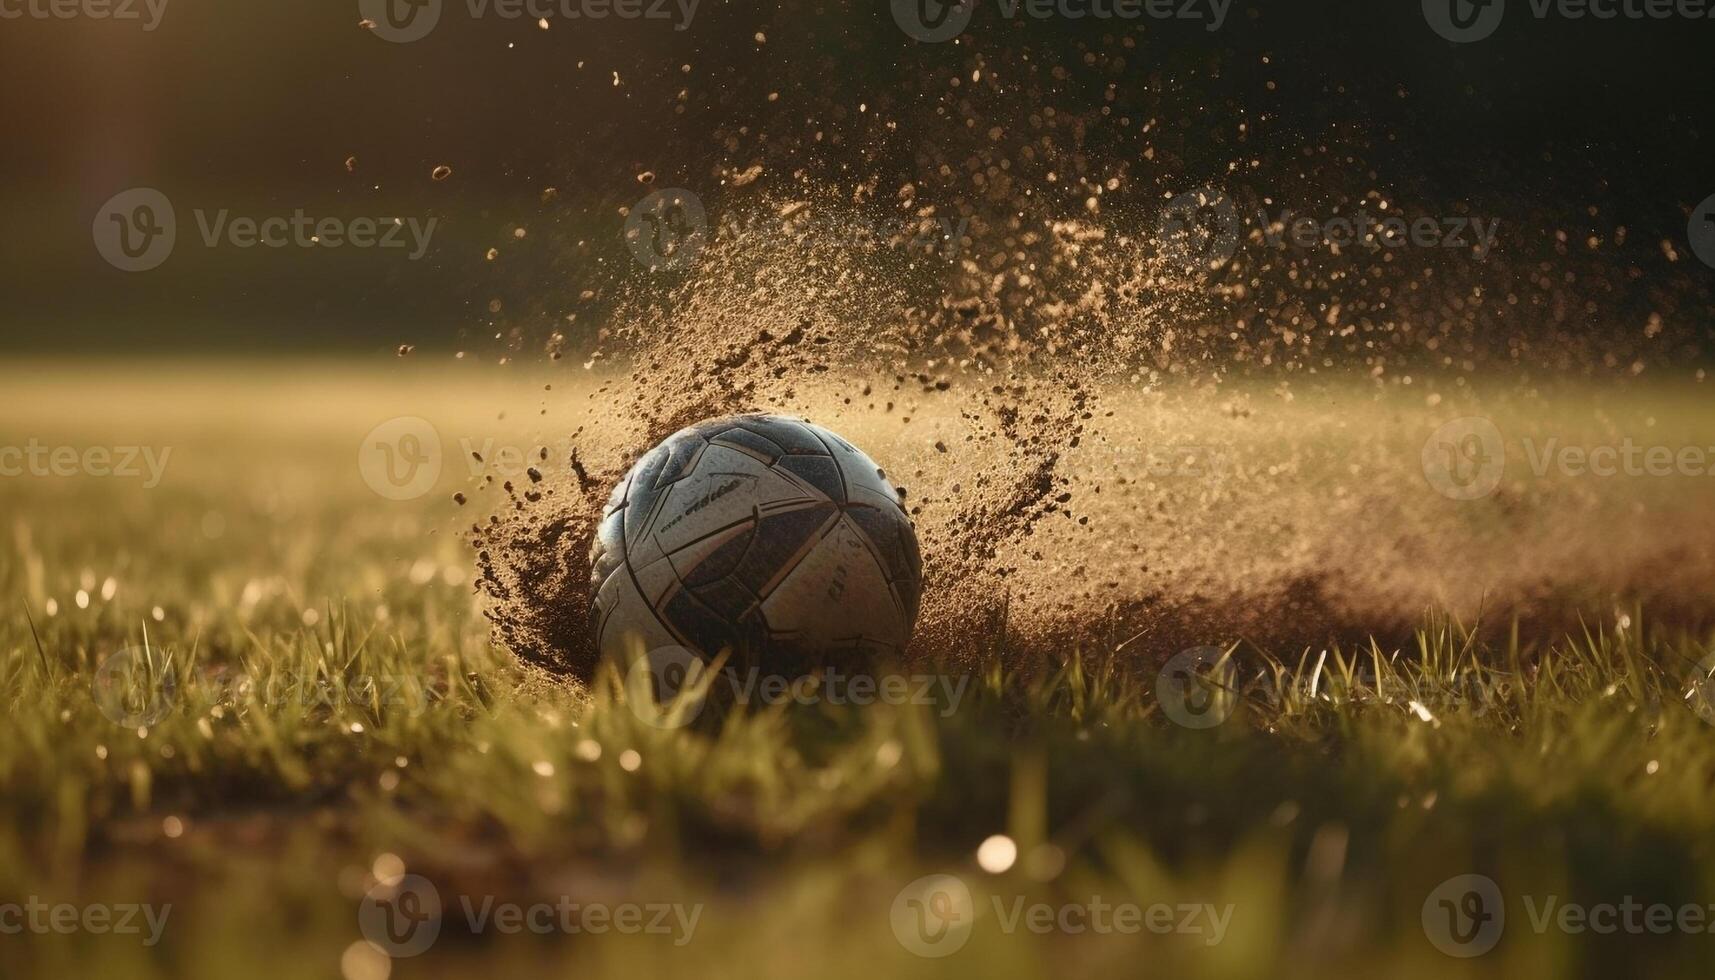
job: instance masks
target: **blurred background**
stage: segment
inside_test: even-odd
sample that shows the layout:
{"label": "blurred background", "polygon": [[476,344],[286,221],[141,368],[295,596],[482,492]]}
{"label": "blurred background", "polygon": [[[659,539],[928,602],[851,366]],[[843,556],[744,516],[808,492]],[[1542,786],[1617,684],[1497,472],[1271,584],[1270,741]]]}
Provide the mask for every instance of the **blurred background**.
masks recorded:
{"label": "blurred background", "polygon": [[[474,966],[514,973],[944,975],[887,924],[918,875],[952,871],[993,896],[1197,898],[1241,907],[1232,939],[1210,949],[1181,937],[1109,943],[984,931],[962,956],[972,976],[1155,966],[1185,976],[1450,975],[1421,910],[1447,875],[1494,874],[1514,901],[1510,939],[1464,976],[1706,974],[1708,936],[1529,935],[1520,896],[1699,903],[1715,892],[1709,728],[1690,692],[1711,653],[1715,425],[1706,377],[1715,343],[1715,242],[1691,237],[1715,204],[1708,69],[1715,21],[1570,18],[1512,0],[1493,36],[1455,45],[1430,25],[1466,0],[1172,0],[1190,19],[1004,16],[1011,0],[981,0],[956,39],[925,43],[900,24],[938,1],[668,2],[644,19],[572,17],[564,0],[329,0],[312,4],[123,0],[140,19],[56,18],[46,0],[0,0],[0,465],[0,693],[0,896],[179,904],[160,947],[66,935],[19,939],[21,975],[162,978],[467,976]],[[612,677],[549,683],[496,640],[497,607],[582,618],[582,605],[481,586],[494,548],[543,558],[549,583],[587,581],[587,514],[644,445],[692,418],[764,405],[825,419],[909,486],[934,590],[987,589],[1004,618],[957,606],[928,666],[981,681],[970,709],[738,714],[712,739],[635,717]],[[362,932],[358,908],[409,868],[455,897],[689,898],[710,906],[697,946],[521,939],[454,925],[430,957],[394,960]],[[212,705],[187,696],[152,728],[112,716],[95,682],[113,657],[136,650],[148,684],[414,676],[437,696],[421,714],[356,698],[282,705],[246,689]],[[1180,729],[1158,712],[1167,653],[1244,644],[1246,671],[1271,683],[1222,729]],[[1494,248],[1276,246],[1270,222],[1356,214],[1487,222]],[[1164,203],[1204,186],[1231,200],[1245,227],[1230,261],[1177,270],[1154,254]],[[628,214],[662,187],[696,194],[713,232],[693,269],[650,269],[624,238]],[[1621,446],[1697,452],[1698,466],[1608,478],[1548,458]],[[863,235],[933,217],[961,229],[956,246],[929,256]],[[288,229],[284,247],[243,246],[269,221]],[[397,247],[330,246],[397,228]],[[1477,417],[1496,434],[1475,447],[1462,425]]]}
{"label": "blurred background", "polygon": [[[581,293],[642,272],[622,261],[623,210],[646,192],[637,175],[697,191],[718,210],[723,178],[762,163],[765,182],[907,183],[969,211],[1015,204],[970,179],[1005,159],[1046,213],[1080,214],[1085,194],[1063,170],[1052,185],[1031,167],[1080,158],[1093,177],[1124,173],[1103,213],[1146,212],[1168,194],[1216,181],[1302,208],[1375,188],[1429,206],[1502,216],[1503,269],[1489,270],[1491,284],[1534,286],[1536,260],[1569,251],[1589,267],[1555,269],[1590,286],[1563,305],[1599,295],[1602,315],[1562,318],[1567,335],[1628,346],[1650,312],[1669,310],[1668,337],[1645,356],[1671,361],[1704,351],[1711,272],[1682,248],[1689,212],[1712,192],[1706,25],[1678,20],[1538,20],[1520,3],[1491,38],[1456,46],[1434,33],[1417,3],[1234,3],[1217,32],[1195,21],[1003,18],[998,2],[981,3],[957,41],[927,45],[907,36],[881,0],[766,3],[705,1],[665,19],[510,18],[448,0],[430,33],[406,44],[384,41],[353,2],[235,6],[210,0],[169,0],[151,30],[138,21],[22,17],[0,21],[0,111],[9,124],[0,187],[8,234],[0,238],[0,346],[9,351],[382,351],[404,343],[462,349],[499,332],[560,330]],[[402,249],[205,247],[193,212],[238,216],[397,217],[437,222],[420,261]],[[105,201],[136,186],[161,190],[177,210],[178,242],[169,260],[149,272],[121,273],[96,252],[91,229]]]}

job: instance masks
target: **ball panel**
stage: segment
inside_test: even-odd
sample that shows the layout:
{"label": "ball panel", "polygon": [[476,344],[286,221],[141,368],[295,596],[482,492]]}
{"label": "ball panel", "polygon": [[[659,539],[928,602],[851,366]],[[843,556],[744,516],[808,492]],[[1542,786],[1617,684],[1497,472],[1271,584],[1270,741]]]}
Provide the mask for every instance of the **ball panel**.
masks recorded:
{"label": "ball panel", "polygon": [[860,488],[875,492],[886,498],[897,501],[897,492],[881,475],[883,470],[864,454],[855,450],[842,449],[833,456],[838,464],[848,489],[848,495],[855,495]]}
{"label": "ball panel", "polygon": [[906,546],[899,523],[892,516],[877,508],[864,506],[853,506],[846,510],[845,517],[863,531],[863,538],[877,558],[889,581],[915,584],[920,563]]}
{"label": "ball panel", "polygon": [[627,477],[627,487],[622,513],[626,554],[630,555],[634,546],[643,536],[643,531],[652,517],[662,495],[655,487],[655,480],[669,458],[667,448],[662,445],[642,458]]}
{"label": "ball panel", "polygon": [[827,456],[801,455],[783,456],[776,465],[776,469],[786,471],[829,500],[839,504],[847,501],[845,482],[834,459]]}
{"label": "ball panel", "polygon": [[691,588],[712,583],[733,573],[756,539],[756,522],[754,513],[741,522],[714,532],[683,547],[668,557],[682,582]]}
{"label": "ball panel", "polygon": [[751,519],[758,504],[800,499],[804,496],[802,489],[752,457],[730,448],[710,446],[698,471],[669,487],[658,508],[658,513],[645,532],[665,552],[672,553],[716,531]]}
{"label": "ball panel", "polygon": [[799,655],[860,650],[901,652],[917,615],[922,565],[910,523],[893,487],[869,458],[835,434],[805,422],[775,416],[747,415],[701,423],[680,431],[640,459],[615,489],[592,548],[592,580],[598,582],[591,609],[603,653],[620,653],[629,634],[650,647],[675,644],[711,654],[729,646],[740,656],[771,653],[800,664]]}
{"label": "ball panel", "polygon": [[862,506],[874,509],[887,516],[890,521],[909,528],[909,520],[899,502],[896,493],[890,487],[885,489],[859,484],[851,487],[851,503],[854,507]]}
{"label": "ball panel", "polygon": [[683,581],[667,556],[663,556],[645,565],[631,564],[630,572],[639,593],[652,609],[659,609],[668,594],[674,589],[681,587]]}
{"label": "ball panel", "polygon": [[724,649],[741,649],[739,630],[736,624],[726,619],[689,590],[678,588],[669,595],[661,610],[662,620],[677,636],[677,643],[712,654]]}
{"label": "ball panel", "polygon": [[785,449],[768,439],[749,430],[734,426],[711,437],[711,444],[725,446],[746,452],[763,462],[771,465],[785,455]]}
{"label": "ball panel", "polygon": [[892,638],[902,638],[910,631],[905,617],[876,560],[856,527],[843,519],[817,541],[764,600],[761,609],[772,636],[818,647],[828,646],[847,648],[858,645],[891,645]]}
{"label": "ball panel", "polygon": [[766,598],[777,584],[803,557],[838,517],[837,506],[828,501],[806,501],[798,504],[762,510],[753,543],[732,573],[735,580],[757,595]]}
{"label": "ball panel", "polygon": [[618,508],[610,509],[598,526],[593,546],[592,563],[592,581],[601,583],[615,570],[623,564],[625,553],[624,543],[623,508],[622,503]]}
{"label": "ball panel", "polygon": [[654,613],[651,605],[639,592],[636,583],[626,569],[620,568],[604,580],[592,605],[592,617],[598,650],[609,656],[618,656],[628,651],[630,645],[641,644],[644,651],[675,643],[674,635]]}
{"label": "ball panel", "polygon": [[745,415],[733,419],[737,426],[763,437],[780,447],[787,454],[828,454],[828,448],[810,429],[806,424],[777,416],[759,415]]}
{"label": "ball panel", "polygon": [[747,625],[752,626],[761,624],[759,609],[761,604],[760,599],[730,578],[721,578],[705,585],[696,587],[691,590],[700,601],[717,612],[726,622],[739,626],[742,632]]}
{"label": "ball panel", "polygon": [[655,475],[650,486],[659,491],[689,476],[697,467],[701,457],[708,447],[707,440],[695,432],[682,432],[666,442],[667,458]]}

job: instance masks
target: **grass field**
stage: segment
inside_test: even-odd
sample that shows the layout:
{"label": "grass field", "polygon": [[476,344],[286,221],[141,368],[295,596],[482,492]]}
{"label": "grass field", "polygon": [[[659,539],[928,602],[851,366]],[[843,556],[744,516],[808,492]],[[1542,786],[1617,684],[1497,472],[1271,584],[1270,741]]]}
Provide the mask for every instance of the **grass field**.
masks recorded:
{"label": "grass field", "polygon": [[[829,689],[804,701],[664,718],[614,669],[581,686],[530,674],[488,640],[463,529],[481,514],[450,499],[505,458],[495,447],[559,445],[582,391],[542,369],[305,363],[7,366],[0,446],[42,447],[48,471],[0,478],[0,687],[6,698],[0,741],[0,941],[8,976],[126,978],[649,975],[1028,976],[1122,973],[1200,977],[1705,975],[1715,941],[1715,713],[1697,683],[1709,670],[1714,495],[1707,475],[1593,477],[1512,467],[1492,498],[1460,503],[1426,488],[1419,453],[1428,431],[1466,410],[1454,398],[1338,387],[1286,401],[1259,387],[1236,412],[1158,393],[1114,396],[1118,424],[1071,465],[1133,474],[1105,490],[1115,511],[1094,543],[1069,523],[1045,536],[1103,570],[1150,565],[1127,589],[1158,597],[1182,580],[1199,599],[1266,596],[1313,573],[1343,642],[1281,645],[1246,627],[1281,614],[1260,605],[1225,631],[1188,619],[1147,642],[1097,616],[1086,638],[1051,658],[906,663],[906,694],[847,705]],[[1715,447],[1704,388],[1537,393],[1484,403],[1507,434]],[[396,416],[424,416],[440,431],[449,464],[423,496],[391,501],[366,484],[358,449],[373,426]],[[392,959],[364,937],[365,896],[420,888],[419,875],[440,898],[439,937],[420,955]],[[925,448],[957,421],[925,414],[909,427],[853,415],[841,427],[917,485],[934,488],[958,465]],[[58,904],[164,910],[157,936],[54,925]],[[1157,676],[1163,655],[1197,640],[1213,649],[1212,682]],[[93,476],[89,447],[135,448],[137,476]],[[1468,912],[1469,874],[1494,881],[1505,929]],[[1161,464],[1215,446],[1220,468]],[[76,473],[54,473],[54,448],[77,450]],[[1166,448],[1138,477],[1136,447]],[[516,931],[497,907],[526,906]],[[44,926],[16,929],[36,904]],[[1349,636],[1373,619],[1376,643]]]}

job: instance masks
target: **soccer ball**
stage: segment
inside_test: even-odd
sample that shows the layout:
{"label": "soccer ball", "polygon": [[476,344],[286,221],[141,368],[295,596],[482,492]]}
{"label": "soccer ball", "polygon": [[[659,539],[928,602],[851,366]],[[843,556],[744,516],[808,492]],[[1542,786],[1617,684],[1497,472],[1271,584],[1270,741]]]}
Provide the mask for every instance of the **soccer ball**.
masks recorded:
{"label": "soccer ball", "polygon": [[676,433],[641,458],[614,488],[592,547],[592,625],[600,653],[624,664],[638,653],[679,646],[707,659],[727,649],[740,662],[808,667],[858,656],[898,656],[909,639],[920,604],[921,560],[915,534],[898,493],[872,459],[833,433],[803,421],[763,413],[709,420]]}

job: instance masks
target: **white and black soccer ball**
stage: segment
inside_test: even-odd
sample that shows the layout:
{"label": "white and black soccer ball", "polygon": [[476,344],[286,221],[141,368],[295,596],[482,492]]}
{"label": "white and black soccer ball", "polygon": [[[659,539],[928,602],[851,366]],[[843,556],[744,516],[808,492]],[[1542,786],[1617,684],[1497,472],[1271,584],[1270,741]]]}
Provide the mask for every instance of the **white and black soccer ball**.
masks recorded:
{"label": "white and black soccer ball", "polygon": [[707,658],[729,649],[738,659],[776,665],[837,662],[852,656],[898,656],[911,636],[921,597],[921,560],[914,531],[896,490],[872,459],[834,433],[806,422],[775,415],[751,414],[711,420],[681,430],[642,457],[614,488],[592,547],[592,625],[600,653],[625,665],[635,654],[679,646]]}

